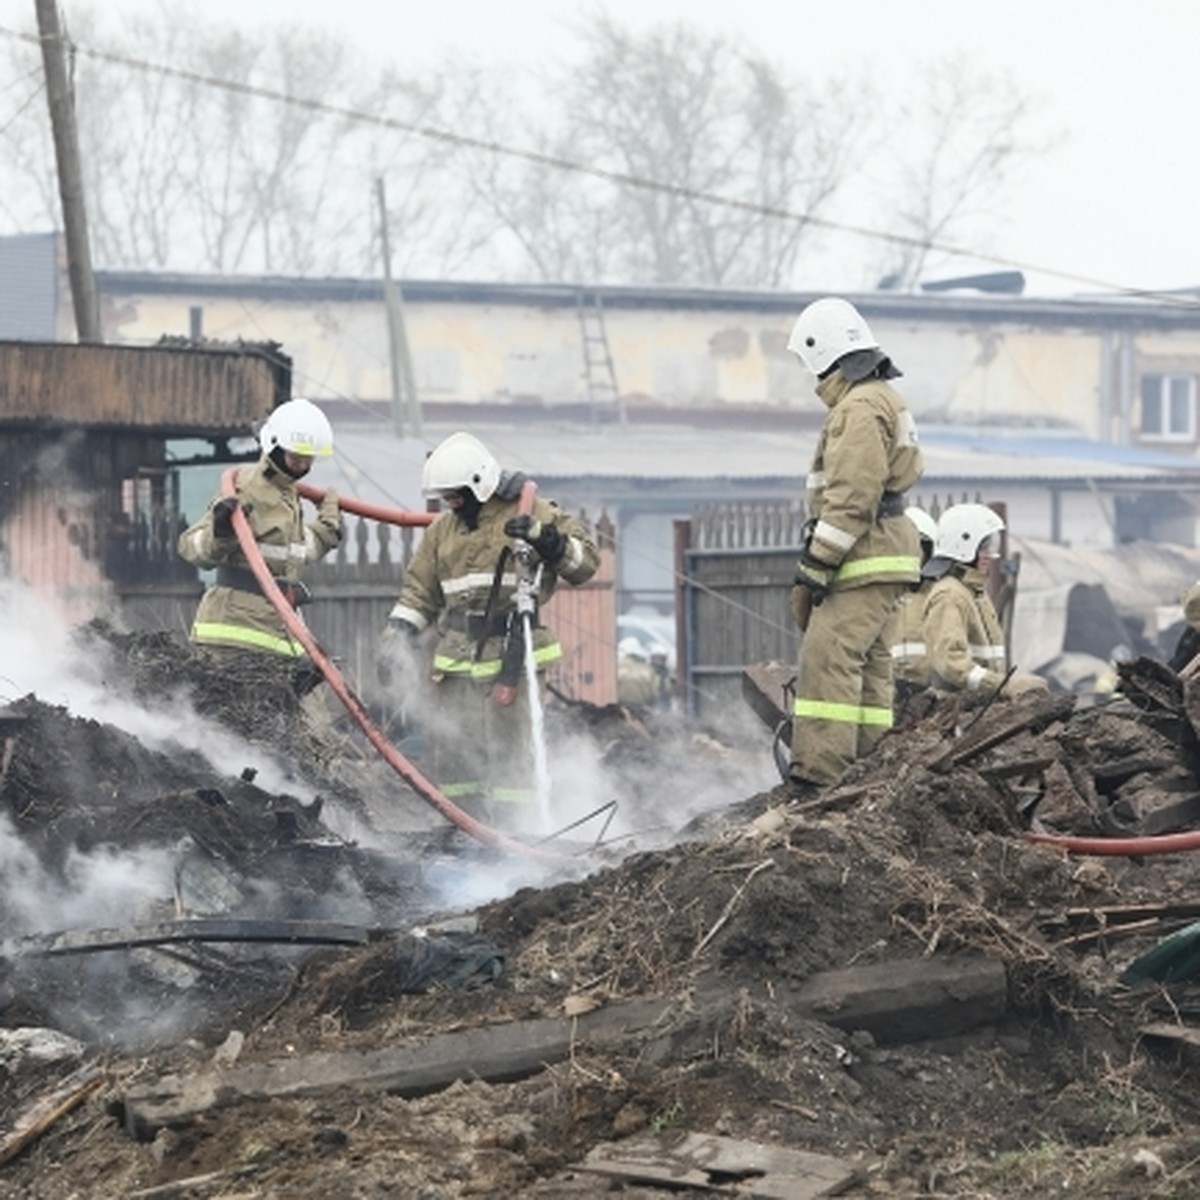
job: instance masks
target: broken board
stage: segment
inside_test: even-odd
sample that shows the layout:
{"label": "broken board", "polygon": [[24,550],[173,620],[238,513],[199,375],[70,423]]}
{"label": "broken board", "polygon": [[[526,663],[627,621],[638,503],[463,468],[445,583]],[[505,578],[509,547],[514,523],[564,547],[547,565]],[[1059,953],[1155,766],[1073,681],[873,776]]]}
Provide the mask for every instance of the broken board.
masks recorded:
{"label": "broken board", "polygon": [[796,682],[797,668],[793,665],[772,661],[746,666],[742,672],[742,695],[746,702],[768,729],[774,731],[783,720],[790,720],[792,709],[792,690]]}
{"label": "broken board", "polygon": [[980,956],[932,957],[926,959],[904,960],[830,970],[810,977],[786,998],[790,1006],[799,1013],[845,1030],[867,1029],[879,1042],[898,1043],[957,1035],[1000,1019],[1007,1009],[1007,974],[1003,962]]}
{"label": "broken board", "polygon": [[459,1080],[510,1081],[537,1073],[550,1063],[567,1059],[575,1046],[627,1035],[654,1025],[670,1007],[666,1001],[632,1001],[616,1004],[574,1018],[516,1021],[434,1035],[426,1040],[380,1050],[320,1052],[191,1075],[172,1075],[128,1089],[123,1099],[125,1127],[138,1140],[151,1140],[158,1128],[185,1126],[207,1111],[248,1099],[327,1094],[338,1089],[379,1090],[406,1096],[426,1095]]}
{"label": "broken board", "polygon": [[851,1164],[833,1157],[778,1146],[689,1132],[681,1138],[653,1137],[638,1138],[596,1145],[577,1169],[627,1183],[658,1185],[677,1190],[689,1189],[758,1200],[818,1200],[839,1195],[856,1182],[859,1174]]}

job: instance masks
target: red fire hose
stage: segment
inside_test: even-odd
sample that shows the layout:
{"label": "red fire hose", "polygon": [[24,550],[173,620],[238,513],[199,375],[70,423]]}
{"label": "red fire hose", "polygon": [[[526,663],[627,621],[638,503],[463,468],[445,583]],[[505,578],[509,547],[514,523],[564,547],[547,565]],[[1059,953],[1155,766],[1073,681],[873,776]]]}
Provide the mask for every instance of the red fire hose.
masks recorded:
{"label": "red fire hose", "polygon": [[[377,727],[334,663],[330,660],[285,597],[265,563],[244,513],[238,507],[232,515],[233,528],[248,564],[264,594],[276,610],[291,636],[303,646],[347,711],[382,757],[417,794],[456,826],[479,841],[510,853],[522,854],[546,863],[564,863],[567,858],[512,838],[480,822],[459,808],[405,758]],[[338,498],[341,509],[397,524],[427,525],[434,519],[434,514],[384,508],[348,498]],[[236,468],[231,468],[222,475],[222,495],[235,497]],[[309,499],[319,499],[324,493],[307,485],[299,485],[298,492]]]}
{"label": "red fire hose", "polygon": [[[339,497],[339,506],[342,510],[374,520],[399,526],[427,526],[435,520],[437,514],[427,512],[403,509],[395,509],[373,504],[350,497]],[[296,489],[299,495],[318,504],[323,497],[324,491],[311,485],[298,483]]]}
{"label": "red fire hose", "polygon": [[1122,856],[1139,857],[1151,855],[1183,852],[1200,849],[1200,830],[1171,834],[1124,838],[1115,838],[1027,833],[1025,838],[1033,843],[1042,844],[1074,854],[1086,854],[1102,856]]}

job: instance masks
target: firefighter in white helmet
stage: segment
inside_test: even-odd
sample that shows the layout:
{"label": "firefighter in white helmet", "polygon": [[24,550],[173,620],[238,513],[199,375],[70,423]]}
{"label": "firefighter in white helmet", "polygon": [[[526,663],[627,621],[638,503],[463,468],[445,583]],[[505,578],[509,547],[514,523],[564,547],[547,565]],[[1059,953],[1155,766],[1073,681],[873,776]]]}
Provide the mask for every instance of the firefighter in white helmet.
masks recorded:
{"label": "firefighter in white helmet", "polygon": [[828,409],[807,483],[808,530],[796,573],[791,608],[804,633],[793,713],[790,780],[796,796],[836,781],[857,758],[870,750],[893,722],[893,686],[889,632],[897,600],[921,578],[917,527],[905,516],[905,494],[922,475],[923,465],[914,419],[890,382],[900,374],[854,306],[839,297],[825,297],[807,306],[797,318],[787,346],[815,377],[817,395]]}
{"label": "firefighter in white helmet", "polygon": [[273,409],[259,431],[261,456],[255,465],[237,471],[234,496],[215,495],[204,515],[178,537],[178,554],[199,569],[216,569],[215,579],[201,598],[190,633],[191,641],[217,655],[251,651],[308,661],[306,651],[289,633],[250,570],[233,527],[233,512],[240,508],[273,577],[294,604],[305,594],[300,578],[302,569],[338,547],[342,534],[338,494],[331,488],[324,492],[314,521],[306,523],[295,484],[309,472],[315,459],[333,454],[333,435],[328,419],[315,403],[297,397]]}
{"label": "firefighter in white helmet", "polygon": [[[515,698],[495,688],[523,625],[515,610],[522,563],[513,546],[522,543],[532,550],[539,608],[549,600],[560,580],[576,586],[590,579],[599,565],[598,548],[583,525],[553,501],[537,497],[530,513],[519,513],[525,475],[504,471],[479,439],[463,431],[450,435],[431,452],[424,465],[421,489],[427,498],[440,500],[447,508],[425,532],[413,556],[398,599],[390,612],[381,650],[385,676],[404,673],[411,666],[414,647],[427,629],[435,630],[432,677],[439,717],[433,723],[434,778],[446,796],[509,828],[528,824],[521,808],[535,799],[529,704],[524,674],[516,684]],[[535,620],[531,650],[539,672],[560,659],[563,651],[554,633]],[[388,670],[393,659],[400,671]]]}
{"label": "firefighter in white helmet", "polygon": [[[897,700],[929,685],[930,671],[923,629],[925,604],[932,581],[924,580],[900,597],[889,634],[894,680]],[[932,555],[937,535],[937,522],[931,515],[917,505],[905,509],[905,514],[916,528],[919,537],[922,567]]]}
{"label": "firefighter in white helmet", "polygon": [[619,703],[632,708],[647,709],[656,707],[660,701],[662,689],[661,675],[650,662],[648,653],[638,638],[631,635],[621,639],[617,648],[617,698]]}
{"label": "firefighter in white helmet", "polygon": [[1000,515],[986,505],[964,502],[947,508],[939,519],[933,554],[921,572],[931,585],[924,607],[924,638],[927,648],[932,686],[946,690],[994,693],[1003,688],[1004,694],[1014,696],[1025,692],[1049,690],[1047,682],[1038,675],[1016,672],[1008,678],[1008,655],[1000,620],[986,588],[987,578],[984,561],[993,551],[993,540],[1006,526]]}
{"label": "firefighter in white helmet", "polygon": [[1200,581],[1196,581],[1186,590],[1181,600],[1184,619],[1186,623],[1168,663],[1174,671],[1180,672],[1191,663],[1200,652]]}

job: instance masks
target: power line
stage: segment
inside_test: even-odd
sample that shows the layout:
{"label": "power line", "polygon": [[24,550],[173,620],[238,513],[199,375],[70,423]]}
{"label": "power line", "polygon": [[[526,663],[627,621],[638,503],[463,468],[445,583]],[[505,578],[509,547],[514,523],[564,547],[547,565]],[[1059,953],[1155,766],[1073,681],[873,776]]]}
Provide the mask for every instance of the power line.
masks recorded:
{"label": "power line", "polygon": [[[996,266],[1038,274],[1132,298],[1154,299],[1187,307],[1200,305],[1198,300],[1169,291],[1132,288],[1103,279],[987,254],[950,244],[851,224],[607,169],[561,157],[352,108],[172,66],[154,63],[128,55],[72,43],[72,49],[78,54],[100,61],[212,88],[409,134],[455,147],[517,159],[543,167],[583,175],[620,186],[636,188],[747,213],[851,235],[883,243],[991,263]],[[38,36],[0,26],[0,36],[38,45]]]}
{"label": "power line", "polygon": [[0,127],[0,135],[5,135],[21,116],[45,91],[44,79],[39,79],[29,96],[14,110],[6,123]]}

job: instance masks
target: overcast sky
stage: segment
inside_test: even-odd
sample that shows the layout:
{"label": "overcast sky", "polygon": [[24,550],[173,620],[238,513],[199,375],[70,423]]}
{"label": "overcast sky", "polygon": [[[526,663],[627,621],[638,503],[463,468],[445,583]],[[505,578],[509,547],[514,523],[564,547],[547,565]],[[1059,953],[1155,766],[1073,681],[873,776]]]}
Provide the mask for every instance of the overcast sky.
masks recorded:
{"label": "overcast sky", "polygon": [[[962,49],[985,70],[1009,70],[1025,93],[1040,103],[1037,132],[1057,148],[1029,167],[987,255],[1026,268],[1031,294],[1095,291],[1101,286],[1160,289],[1200,285],[1200,252],[1195,223],[1200,212],[1200,154],[1195,131],[1200,105],[1200,0],[934,0],[605,0],[608,13],[634,27],[681,20],[746,40],[789,70],[825,79],[852,62],[865,63],[879,79],[911,82],[924,63]],[[586,6],[564,0],[203,0],[203,12],[214,22],[247,27],[277,21],[336,30],[375,57],[412,71],[449,53],[522,71],[549,55],[561,60],[576,52],[567,21]],[[10,28],[33,25],[34,0],[0,0],[0,23]],[[139,11],[177,0],[102,0],[111,14]],[[61,0],[68,19],[77,3]]]}

